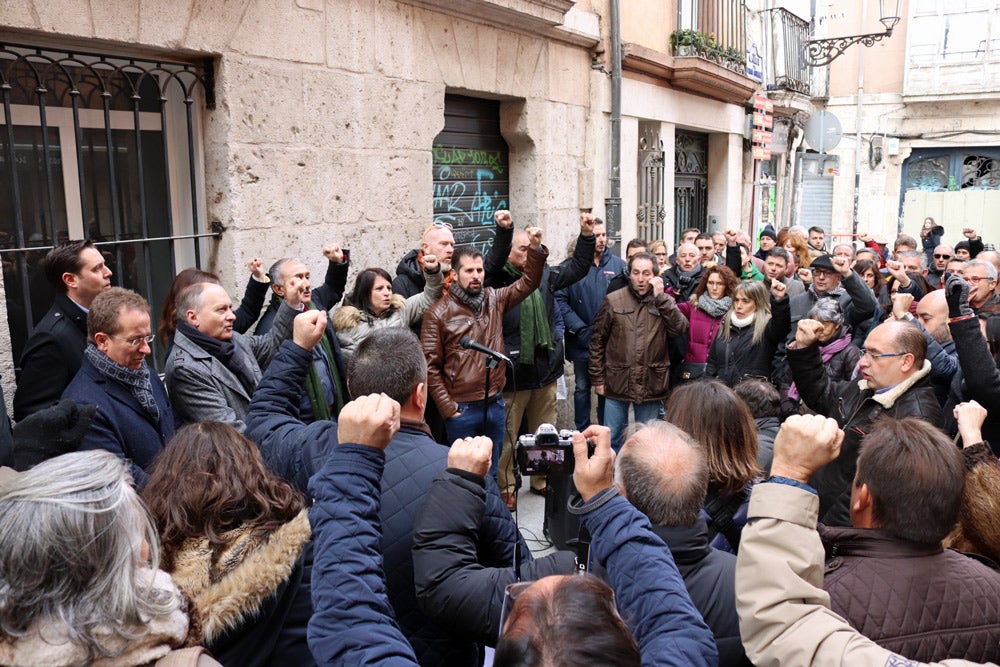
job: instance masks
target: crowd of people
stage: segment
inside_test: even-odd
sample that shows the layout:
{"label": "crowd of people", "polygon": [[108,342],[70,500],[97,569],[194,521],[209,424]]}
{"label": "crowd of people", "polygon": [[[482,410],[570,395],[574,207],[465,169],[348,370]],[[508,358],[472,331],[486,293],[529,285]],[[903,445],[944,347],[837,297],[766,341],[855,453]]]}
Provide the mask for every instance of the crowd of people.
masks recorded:
{"label": "crowd of people", "polygon": [[[451,226],[435,221],[392,274],[375,266],[352,273],[348,251],[332,242],[321,249],[328,266],[320,286],[300,258],[248,261],[250,279],[237,309],[216,275],[195,269],[180,271],[165,298],[156,334],[145,298],[113,284],[101,252],[88,241],[62,243],[41,264],[58,294],[20,358],[13,419],[0,422],[0,563],[0,665],[483,665],[888,665],[1000,663],[1000,257],[971,227],[951,246],[943,228],[928,218],[918,239],[869,237],[830,246],[822,228],[766,228],[760,233],[683,231],[673,255],[665,241],[631,240],[618,258],[602,221],[584,212],[564,262],[551,262],[540,227],[516,228],[510,212],[500,210],[488,252],[456,246]],[[518,436],[558,422],[557,387],[568,365],[573,372],[573,497],[556,511],[578,516],[586,548],[534,556],[516,525]],[[167,352],[163,379],[147,360],[157,335]],[[532,475],[530,490],[558,502],[544,475]]]}

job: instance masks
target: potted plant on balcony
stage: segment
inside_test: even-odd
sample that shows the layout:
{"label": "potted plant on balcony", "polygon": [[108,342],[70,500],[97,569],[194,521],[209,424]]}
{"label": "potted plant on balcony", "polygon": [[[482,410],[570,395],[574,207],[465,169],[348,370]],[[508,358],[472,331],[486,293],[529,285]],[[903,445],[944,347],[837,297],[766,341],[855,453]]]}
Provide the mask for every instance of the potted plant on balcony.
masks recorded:
{"label": "potted plant on balcony", "polygon": [[695,56],[706,56],[708,51],[716,46],[714,37],[693,29],[680,29],[672,32],[670,40],[676,56],[682,57]]}

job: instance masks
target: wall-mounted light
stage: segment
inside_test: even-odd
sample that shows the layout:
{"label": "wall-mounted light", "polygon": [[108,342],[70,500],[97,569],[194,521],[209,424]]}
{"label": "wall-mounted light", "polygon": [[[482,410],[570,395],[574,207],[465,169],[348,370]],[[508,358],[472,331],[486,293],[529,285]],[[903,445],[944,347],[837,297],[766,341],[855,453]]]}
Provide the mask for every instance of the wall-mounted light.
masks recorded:
{"label": "wall-mounted light", "polygon": [[824,39],[817,39],[806,41],[804,58],[807,65],[811,67],[816,67],[827,65],[842,54],[846,49],[855,44],[860,43],[866,47],[871,47],[878,41],[891,36],[894,28],[900,20],[902,0],[880,0],[880,22],[886,27],[884,32]]}

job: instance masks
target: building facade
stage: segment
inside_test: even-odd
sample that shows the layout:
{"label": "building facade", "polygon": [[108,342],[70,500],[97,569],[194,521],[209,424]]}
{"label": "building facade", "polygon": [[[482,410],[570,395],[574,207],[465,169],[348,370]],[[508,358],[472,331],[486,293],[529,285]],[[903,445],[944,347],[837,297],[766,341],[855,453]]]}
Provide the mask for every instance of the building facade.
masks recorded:
{"label": "building facade", "polygon": [[[962,227],[973,227],[995,242],[1000,233],[1000,1],[976,0],[958,3],[941,0],[910,0],[902,4],[901,20],[891,36],[870,47],[854,46],[829,65],[829,93],[824,106],[839,118],[844,128],[843,142],[832,152],[840,158],[839,174],[834,179],[834,228],[846,234],[858,230],[894,237],[900,231],[916,237],[926,216],[945,226],[945,242],[954,243],[962,238]],[[831,5],[823,18],[830,36],[869,33],[880,29],[878,3],[868,2],[868,15],[863,17],[856,6]]]}

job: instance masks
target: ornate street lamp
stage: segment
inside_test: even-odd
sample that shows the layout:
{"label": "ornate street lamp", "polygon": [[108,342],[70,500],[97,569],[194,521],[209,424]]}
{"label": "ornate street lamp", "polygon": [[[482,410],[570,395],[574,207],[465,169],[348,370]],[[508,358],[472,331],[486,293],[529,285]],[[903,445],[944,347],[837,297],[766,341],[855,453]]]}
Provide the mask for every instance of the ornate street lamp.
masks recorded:
{"label": "ornate street lamp", "polygon": [[849,47],[859,42],[866,47],[872,47],[874,43],[892,35],[895,25],[900,21],[900,17],[902,0],[879,0],[880,10],[880,21],[886,28],[884,32],[834,38],[809,40],[805,46],[805,61],[808,66],[815,67],[827,65],[842,54]]}

